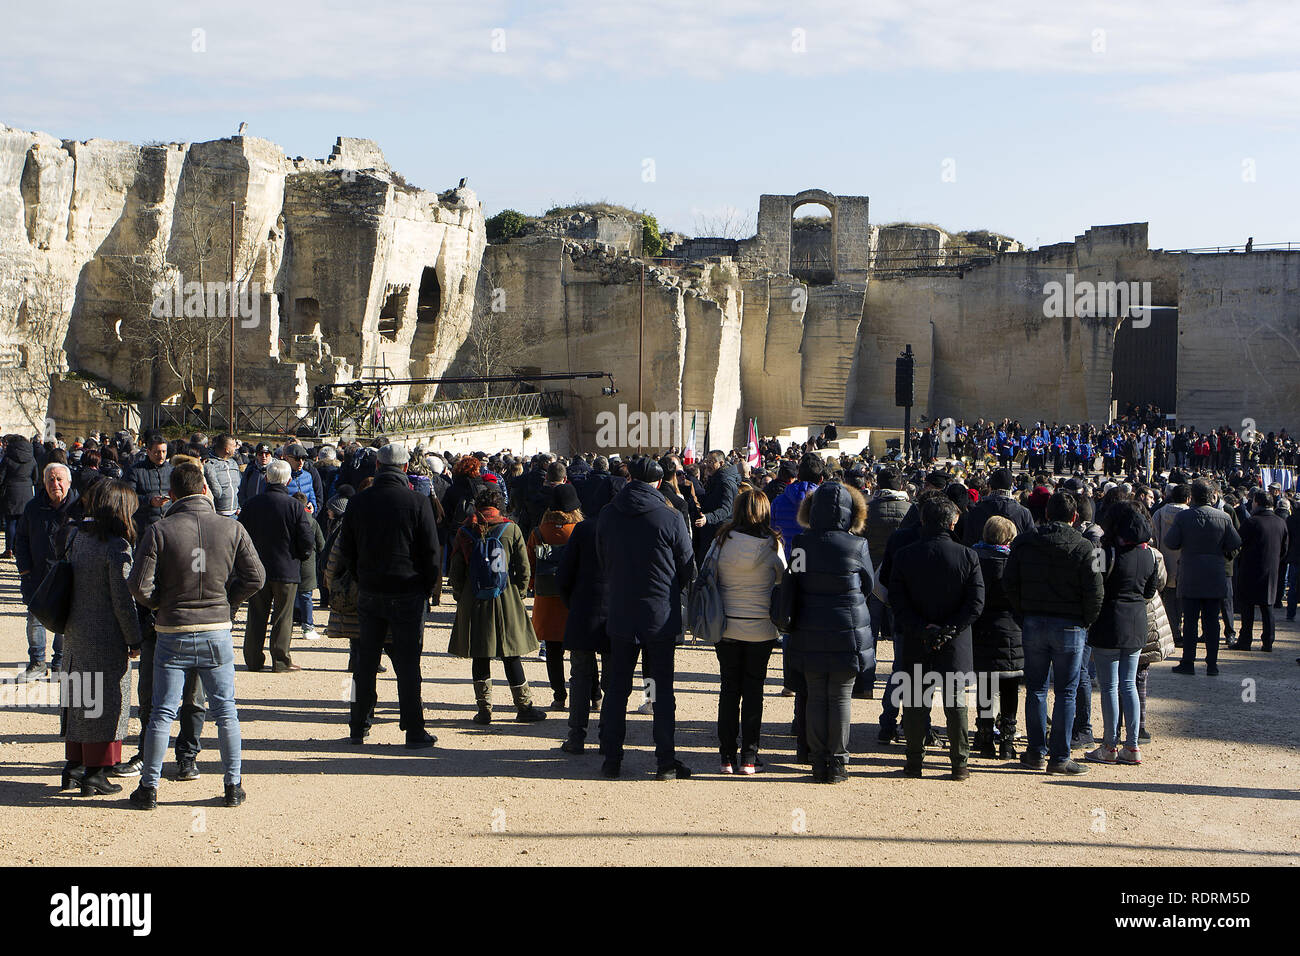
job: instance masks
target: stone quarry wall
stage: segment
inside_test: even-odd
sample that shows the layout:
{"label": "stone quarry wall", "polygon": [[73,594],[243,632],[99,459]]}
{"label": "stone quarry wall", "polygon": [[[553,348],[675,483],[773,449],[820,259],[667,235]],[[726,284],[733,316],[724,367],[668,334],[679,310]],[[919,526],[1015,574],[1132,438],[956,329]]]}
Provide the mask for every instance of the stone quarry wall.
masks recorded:
{"label": "stone quarry wall", "polygon": [[[642,270],[639,225],[624,217],[581,213],[538,222],[508,243],[487,247],[481,204],[465,185],[436,194],[408,186],[371,141],[341,137],[326,160],[289,159],[276,144],[249,135],[185,145],[77,142],[0,126],[0,428],[41,432],[48,417],[88,428],[179,395],[181,383],[137,335],[150,319],[148,278],[226,280],[231,200],[235,200],[235,273],[259,286],[257,321],[236,324],[240,401],[306,408],[314,386],[366,376],[423,377],[466,370],[494,302],[521,334],[522,346],[501,365],[540,372],[610,371],[622,391],[605,397],[600,379],[567,384],[570,438],[577,448],[595,448],[598,413],[636,411],[638,374],[642,373],[645,411],[696,416],[715,448],[742,443],[750,416],[764,434],[834,420],[853,425],[898,426],[903,416],[893,403],[894,359],[909,342],[916,352],[917,415],[1106,421],[1110,412],[1117,319],[1044,315],[1045,284],[1052,281],[1151,282],[1155,304],[1178,306],[1177,377],[1178,418],[1205,428],[1254,418],[1259,429],[1300,428],[1300,252],[1203,255],[1149,250],[1145,222],[1093,227],[1073,239],[1028,252],[998,234],[951,234],[930,226],[870,226],[866,196],[837,196],[817,189],[760,198],[757,233],[744,240],[672,238],[678,262],[645,266],[644,364],[637,360]],[[801,281],[791,276],[793,213],[810,202],[829,207],[831,269]],[[210,355],[209,399],[224,405],[225,338]],[[433,399],[438,388],[390,389],[390,402]],[[68,371],[80,374],[51,393],[49,381]],[[679,444],[676,430],[652,444]]]}
{"label": "stone quarry wall", "polygon": [[[0,427],[28,429],[47,416],[85,417],[78,407],[49,405],[49,376],[70,368],[148,403],[180,398],[181,383],[144,339],[154,281],[227,281],[230,250],[230,201],[235,200],[235,273],[240,282],[257,284],[257,316],[236,321],[237,396],[241,402],[307,406],[311,388],[385,367],[395,377],[435,375],[449,365],[468,329],[485,236],[481,207],[472,191],[462,187],[437,194],[409,187],[389,167],[376,143],[341,137],[327,160],[289,159],[271,142],[243,135],[204,143],[141,146],[96,140],[78,143],[0,126]],[[228,338],[204,355],[209,400],[225,404]]]}
{"label": "stone quarry wall", "polygon": [[1265,433],[1285,427],[1294,435],[1300,423],[1300,257],[1297,253],[1261,251],[1248,254],[1184,255],[1166,257],[1177,260],[1178,300],[1180,306],[1178,362],[1178,419],[1208,428],[1226,425],[1241,431],[1244,419],[1253,419],[1257,430]]}
{"label": "stone quarry wall", "polygon": [[[614,396],[601,395],[603,380],[580,381],[556,387],[569,393],[570,416],[579,447],[596,448],[597,416],[603,412],[626,415],[637,410],[638,358],[642,268],[639,261],[604,247],[592,247],[571,240],[534,236],[488,247],[484,260],[485,284],[503,289],[506,313],[522,324],[528,345],[512,364],[547,372],[602,371],[614,374],[620,393]],[[711,422],[713,442],[731,445],[740,433],[740,365],[742,297],[738,275],[732,265],[714,262],[693,280],[649,265],[645,269],[644,363],[641,370],[644,411],[677,414],[698,410],[698,432]],[[618,444],[601,450],[625,452],[634,450],[633,446]],[[677,437],[660,438],[659,447],[678,443]]]}

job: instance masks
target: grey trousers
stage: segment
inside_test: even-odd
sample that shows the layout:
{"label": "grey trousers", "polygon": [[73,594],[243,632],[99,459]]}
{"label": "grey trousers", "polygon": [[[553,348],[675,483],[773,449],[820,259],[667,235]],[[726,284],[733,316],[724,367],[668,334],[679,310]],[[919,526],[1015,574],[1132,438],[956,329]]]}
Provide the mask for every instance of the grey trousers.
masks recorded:
{"label": "grey trousers", "polygon": [[834,671],[818,670],[805,664],[804,671],[807,688],[806,722],[809,751],[814,766],[834,758],[847,758],[851,716],[852,690],[857,674],[856,670]]}

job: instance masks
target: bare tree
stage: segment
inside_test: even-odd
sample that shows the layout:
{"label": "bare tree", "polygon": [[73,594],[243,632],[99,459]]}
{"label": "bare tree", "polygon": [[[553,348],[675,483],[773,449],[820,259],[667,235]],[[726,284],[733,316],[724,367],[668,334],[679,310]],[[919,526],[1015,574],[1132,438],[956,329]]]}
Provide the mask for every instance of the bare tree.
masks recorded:
{"label": "bare tree", "polygon": [[179,383],[183,402],[189,408],[205,406],[210,378],[210,351],[228,334],[230,309],[236,307],[229,298],[223,308],[208,296],[182,294],[177,308],[175,285],[181,276],[175,270],[160,266],[146,256],[105,257],[122,281],[131,313],[118,326],[117,335],[136,354],[153,357],[161,368]]}
{"label": "bare tree", "polygon": [[[506,291],[495,272],[485,266],[480,274],[479,290],[467,340],[465,366],[469,375],[484,377],[513,372],[517,368],[516,363],[525,353],[534,339],[518,310],[510,307]],[[485,397],[490,396],[494,390],[491,383],[484,382],[475,387]],[[498,385],[495,391],[500,394],[508,393],[512,389]]]}
{"label": "bare tree", "polygon": [[753,235],[755,215],[753,210],[742,212],[734,207],[724,206],[716,210],[698,213],[694,220],[695,236],[709,238],[742,239]]}
{"label": "bare tree", "polygon": [[62,346],[67,330],[72,298],[72,284],[66,278],[51,274],[36,282],[26,282],[19,305],[16,331],[22,340],[10,357],[10,363],[0,368],[0,388],[36,433],[44,434],[53,379],[67,370],[66,354]]}

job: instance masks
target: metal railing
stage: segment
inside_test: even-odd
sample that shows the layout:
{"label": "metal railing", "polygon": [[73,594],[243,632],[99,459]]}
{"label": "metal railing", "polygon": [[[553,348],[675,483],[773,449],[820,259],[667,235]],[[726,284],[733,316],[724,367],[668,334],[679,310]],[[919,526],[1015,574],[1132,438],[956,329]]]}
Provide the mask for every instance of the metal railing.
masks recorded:
{"label": "metal railing", "polygon": [[173,429],[229,432],[238,436],[289,436],[318,439],[330,435],[347,434],[369,439],[378,435],[443,429],[563,414],[562,394],[558,392],[527,393],[405,404],[397,406],[350,410],[338,405],[314,406],[304,410],[297,406],[236,403],[235,427],[231,429],[226,405],[222,404],[205,409],[193,409],[179,404],[161,404],[154,406],[150,427],[162,430]]}

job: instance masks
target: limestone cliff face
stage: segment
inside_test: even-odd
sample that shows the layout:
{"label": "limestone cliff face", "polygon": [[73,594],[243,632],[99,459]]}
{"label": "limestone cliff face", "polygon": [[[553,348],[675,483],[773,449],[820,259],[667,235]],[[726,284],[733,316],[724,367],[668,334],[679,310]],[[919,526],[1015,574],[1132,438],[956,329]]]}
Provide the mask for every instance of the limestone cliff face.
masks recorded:
{"label": "limestone cliff face", "polygon": [[[613,374],[621,392],[614,396],[601,395],[602,381],[574,382],[571,403],[578,448],[597,448],[598,416],[607,411],[617,419],[637,410],[638,380],[645,413],[667,416],[653,446],[659,448],[682,443],[676,424],[682,414],[688,430],[691,411],[698,412],[697,427],[701,443],[707,425],[713,444],[730,448],[741,431],[740,351],[742,298],[738,274],[733,266],[721,264],[702,267],[687,275],[647,265],[644,270],[645,323],[641,332],[642,264],[606,245],[591,246],[570,240],[538,235],[490,246],[484,259],[481,299],[489,302],[495,289],[506,321],[518,325],[524,336],[513,365],[548,372],[601,371]],[[600,450],[626,452],[635,449],[635,443],[618,442]],[[468,343],[459,361],[466,369],[473,363]],[[643,360],[638,364],[638,338],[644,334]],[[482,307],[475,321],[493,321]]]}
{"label": "limestone cliff face", "polygon": [[[232,200],[234,204],[234,267],[249,309],[235,318],[238,401],[306,407],[312,386],[386,367],[394,377],[433,375],[448,365],[468,330],[485,235],[480,204],[472,191],[462,187],[439,194],[411,188],[391,170],[375,143],[341,137],[327,160],[289,159],[273,142],[245,136],[202,143],[141,146],[96,140],[78,143],[0,126],[0,428],[28,431],[43,427],[47,412],[56,422],[82,415],[48,408],[49,376],[69,369],[147,402],[187,398],[185,379],[164,356],[151,307],[159,284],[229,280]],[[199,382],[208,382],[208,398],[223,406],[228,376],[228,332],[204,335]]]}

